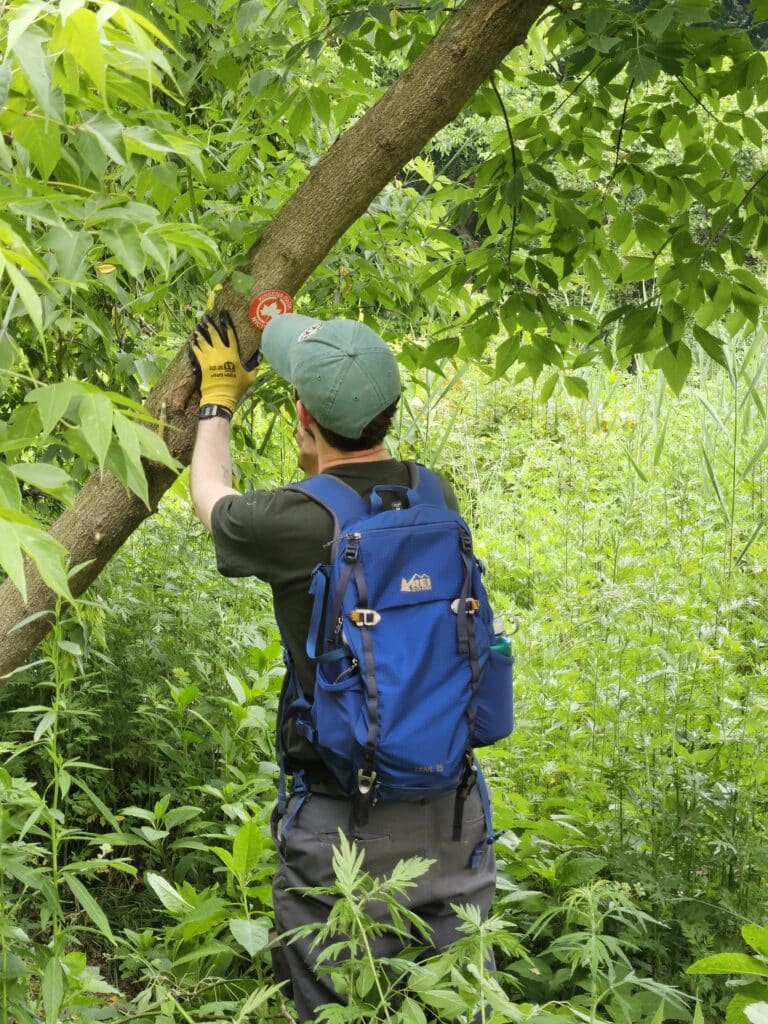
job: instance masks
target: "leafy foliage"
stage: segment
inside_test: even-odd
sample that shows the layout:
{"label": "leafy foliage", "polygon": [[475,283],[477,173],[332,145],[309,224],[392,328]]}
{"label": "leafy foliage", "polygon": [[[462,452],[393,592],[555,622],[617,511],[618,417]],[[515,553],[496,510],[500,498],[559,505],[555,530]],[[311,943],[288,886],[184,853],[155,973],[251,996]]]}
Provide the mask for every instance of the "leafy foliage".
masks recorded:
{"label": "leafy foliage", "polygon": [[[588,395],[584,367],[598,359],[621,367],[640,356],[680,392],[699,349],[721,364],[726,338],[759,326],[766,297],[761,270],[768,245],[767,182],[762,156],[766,93],[764,4],[614,1],[548,13],[453,126],[386,191],[317,272],[306,292],[307,309],[373,318],[398,345],[405,369],[453,373],[475,364],[492,377],[537,380],[543,400],[561,387],[572,397]],[[78,481],[106,459],[107,429],[90,430],[110,415],[95,392],[84,415],[53,434],[17,423],[30,391],[47,383],[82,382],[137,400],[151,386],[216,284],[230,274],[238,291],[250,290],[240,261],[263,227],[301,181],[308,167],[417,55],[443,23],[444,6],[242,0],[183,4],[62,4],[14,0],[1,15],[7,54],[0,73],[0,170],[6,182],[0,254],[5,311],[0,332],[0,367],[12,435],[26,441],[22,462],[45,461],[53,468],[15,470],[42,479],[57,500],[74,493],[59,468]],[[14,485],[2,483],[3,517],[14,529],[1,564],[18,584],[20,554],[30,554],[60,592],[64,592],[62,551],[29,533],[46,512],[28,507],[19,520]],[[145,497],[135,435],[117,430],[109,465],[128,487]]]}

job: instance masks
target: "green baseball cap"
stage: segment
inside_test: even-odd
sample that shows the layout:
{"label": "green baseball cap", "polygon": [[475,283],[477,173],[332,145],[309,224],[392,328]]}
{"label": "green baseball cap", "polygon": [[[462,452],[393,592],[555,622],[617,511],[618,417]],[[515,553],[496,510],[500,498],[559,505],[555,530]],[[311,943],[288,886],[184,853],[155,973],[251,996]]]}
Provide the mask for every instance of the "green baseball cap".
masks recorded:
{"label": "green baseball cap", "polygon": [[275,371],[292,383],[303,403],[320,425],[344,437],[359,439],[366,425],[400,396],[401,388],[397,363],[391,350],[379,335],[360,321],[341,319],[323,321],[296,314],[285,313],[274,317],[264,327],[261,344],[265,356]]}

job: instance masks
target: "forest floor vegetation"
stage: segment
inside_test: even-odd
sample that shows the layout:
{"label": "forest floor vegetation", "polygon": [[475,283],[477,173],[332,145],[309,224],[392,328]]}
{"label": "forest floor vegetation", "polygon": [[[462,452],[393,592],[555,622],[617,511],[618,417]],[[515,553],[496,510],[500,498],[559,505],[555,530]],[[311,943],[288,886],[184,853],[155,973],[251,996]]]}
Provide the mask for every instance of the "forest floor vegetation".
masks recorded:
{"label": "forest floor vegetation", "polygon": [[[383,967],[366,948],[366,900],[396,897],[425,867],[414,859],[387,880],[371,880],[353,847],[340,843],[336,876],[346,911],[332,926],[349,959],[332,970],[350,996],[350,1008],[330,1008],[320,1020],[457,1021],[479,1005],[485,1022],[722,1021],[732,990],[703,973],[752,975],[751,985],[738,989],[727,1020],[757,1023],[766,1000],[766,844],[768,579],[766,377],[756,349],[732,355],[730,375],[700,369],[681,399],[672,401],[660,376],[594,372],[586,401],[562,397],[538,405],[527,390],[465,377],[447,391],[417,384],[401,414],[398,453],[433,461],[451,477],[485,563],[492,602],[517,629],[516,730],[510,739],[480,753],[494,793],[500,883],[493,917],[485,926],[466,908],[466,937],[452,955],[419,962],[416,949]],[[181,478],[153,519],[122,549],[87,601],[60,618],[36,665],[14,676],[0,694],[0,1024],[107,1021],[177,1022],[291,1020],[291,1009],[270,974],[271,878],[276,862],[268,830],[277,776],[272,728],[283,667],[267,591],[254,581],[218,577],[210,541],[193,516]],[[288,423],[269,426],[256,412],[240,429],[242,486],[274,486],[297,473]],[[497,979],[483,970],[488,945],[496,947]],[[689,965],[706,956],[700,973],[687,975]]]}

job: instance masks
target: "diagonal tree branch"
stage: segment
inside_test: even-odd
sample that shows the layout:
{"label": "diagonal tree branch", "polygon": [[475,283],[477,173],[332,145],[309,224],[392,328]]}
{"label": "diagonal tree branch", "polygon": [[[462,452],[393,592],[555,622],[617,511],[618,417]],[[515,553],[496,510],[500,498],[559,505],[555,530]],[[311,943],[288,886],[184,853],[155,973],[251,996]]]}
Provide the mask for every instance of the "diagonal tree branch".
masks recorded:
{"label": "diagonal tree branch", "polygon": [[[347,229],[363,213],[388,181],[421,151],[434,134],[450,121],[513,47],[524,40],[531,26],[548,5],[547,0],[467,0],[419,57],[392,86],[378,103],[333,145],[270,224],[248,255],[254,295],[274,287],[295,294]],[[82,489],[73,508],[62,514],[50,533],[68,549],[72,566],[83,566],[72,579],[72,592],[79,596],[99,574],[114,553],[153,510],[175,477],[168,469],[152,464],[147,467],[151,510],[109,474],[94,474]],[[50,626],[55,599],[31,566],[27,567],[28,603],[7,579],[0,588],[0,676],[23,664]],[[184,464],[190,460],[196,429],[196,390],[185,351],[178,352],[147,400],[149,411],[169,424],[165,436],[171,452]],[[217,307],[231,310],[246,356],[257,349],[260,337],[248,321],[248,301],[227,283],[217,295]]]}

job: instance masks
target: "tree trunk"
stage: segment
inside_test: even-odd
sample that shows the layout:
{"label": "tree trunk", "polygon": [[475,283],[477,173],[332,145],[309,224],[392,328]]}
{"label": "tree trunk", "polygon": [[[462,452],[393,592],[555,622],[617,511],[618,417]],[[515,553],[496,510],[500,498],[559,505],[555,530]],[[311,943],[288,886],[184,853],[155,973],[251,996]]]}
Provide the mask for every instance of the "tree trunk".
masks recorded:
{"label": "tree trunk", "polygon": [[[548,5],[547,0],[467,0],[425,50],[367,114],[336,141],[267,228],[248,256],[254,295],[275,287],[294,295],[350,225],[360,216],[389,180],[423,149],[432,136],[449,122],[513,47],[524,40],[531,25]],[[95,473],[82,489],[73,508],[63,513],[50,533],[69,550],[71,566],[84,565],[71,580],[72,594],[81,595],[131,533],[151,514],[175,477],[164,466],[146,465],[151,509],[109,474]],[[22,664],[49,629],[55,599],[32,566],[27,566],[27,603],[8,579],[0,587],[0,677]],[[169,365],[146,402],[150,411],[167,424],[164,436],[172,453],[184,464],[190,461],[196,427],[197,394],[186,354],[183,348]],[[228,308],[235,322],[245,355],[251,355],[261,339],[248,320],[248,301],[227,283],[217,295],[217,309]]]}

